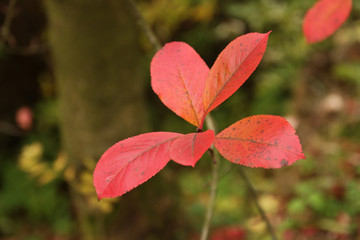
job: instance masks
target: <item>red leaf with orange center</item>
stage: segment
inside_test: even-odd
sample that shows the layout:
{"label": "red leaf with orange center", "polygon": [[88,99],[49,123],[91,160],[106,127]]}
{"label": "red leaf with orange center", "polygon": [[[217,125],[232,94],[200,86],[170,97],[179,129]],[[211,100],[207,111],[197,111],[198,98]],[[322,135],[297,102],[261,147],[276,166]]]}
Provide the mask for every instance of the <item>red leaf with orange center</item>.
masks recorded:
{"label": "red leaf with orange center", "polygon": [[283,118],[278,116],[264,115],[257,115],[242,119],[224,130],[215,137],[214,145],[223,157],[232,162],[250,167],[273,168],[278,168],[292,164],[297,160],[305,158],[298,138],[292,126]]}
{"label": "red leaf with orange center", "polygon": [[167,44],[159,51],[155,55],[151,63],[151,69],[152,87],[154,91],[165,105],[179,116],[199,128],[200,123],[204,116],[203,102],[203,94],[205,85],[205,81],[209,71],[208,67],[201,57],[197,54],[195,50],[187,44],[182,42],[172,42]]}
{"label": "red leaf with orange center", "polygon": [[205,112],[208,113],[219,105],[234,93],[246,81],[256,68],[260,62],[262,58],[266,48],[269,32],[265,34],[257,33],[252,33],[246,34],[237,38],[227,45],[225,49],[220,54],[210,70],[209,75],[206,81],[204,96],[204,101],[203,101]]}

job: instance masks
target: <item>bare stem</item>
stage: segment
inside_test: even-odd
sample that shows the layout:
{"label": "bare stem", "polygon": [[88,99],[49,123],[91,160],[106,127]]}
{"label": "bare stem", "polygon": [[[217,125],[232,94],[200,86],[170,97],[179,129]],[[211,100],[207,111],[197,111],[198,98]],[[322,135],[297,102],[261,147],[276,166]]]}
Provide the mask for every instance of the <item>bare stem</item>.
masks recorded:
{"label": "bare stem", "polygon": [[138,24],[146,35],[153,47],[156,51],[160,50],[162,45],[146,21],[143,16],[138,9],[133,0],[126,0],[127,4],[128,4],[130,9],[132,12],[138,23]]}
{"label": "bare stem", "polygon": [[[202,229],[201,237],[200,240],[207,240],[208,238],[211,221],[213,214],[214,209],[217,190],[218,181],[219,177],[219,157],[218,152],[213,146],[208,150],[210,157],[211,155],[212,163],[212,177],[211,181],[210,198],[207,207],[205,218]],[[214,122],[210,115],[211,114],[208,114],[205,121],[209,129],[216,130]]]}
{"label": "bare stem", "polygon": [[260,205],[258,201],[257,191],[256,190],[250,181],[245,172],[243,168],[244,167],[239,167],[238,170],[241,176],[245,182],[247,186],[254,201],[255,205],[261,216],[264,222],[266,223],[267,229],[270,234],[272,238],[272,240],[277,240],[277,238],[274,229],[271,224],[265,213],[265,212]]}
{"label": "bare stem", "polygon": [[6,10],[6,13],[3,25],[0,30],[1,37],[0,40],[0,46],[4,45],[7,40],[8,42],[8,40],[10,36],[10,30],[12,21],[15,14],[15,7],[17,0],[10,0],[8,6]]}
{"label": "bare stem", "polygon": [[212,148],[211,147],[208,151],[212,159],[212,178],[211,183],[210,198],[207,207],[205,218],[202,229],[201,237],[200,240],[207,240],[209,231],[215,203],[216,194],[217,190],[218,176],[219,163],[217,159],[217,151]]}

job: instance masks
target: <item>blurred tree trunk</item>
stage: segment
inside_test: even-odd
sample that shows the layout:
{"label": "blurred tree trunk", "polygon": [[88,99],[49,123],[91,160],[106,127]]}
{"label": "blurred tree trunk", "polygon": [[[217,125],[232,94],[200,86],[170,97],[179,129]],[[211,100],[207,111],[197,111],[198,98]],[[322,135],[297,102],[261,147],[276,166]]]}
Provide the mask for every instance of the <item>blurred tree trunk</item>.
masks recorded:
{"label": "blurred tree trunk", "polygon": [[[43,0],[49,21],[49,32],[54,68],[55,77],[57,81],[61,120],[62,141],[71,165],[78,170],[82,169],[83,161],[87,159],[97,160],[106,149],[121,139],[143,132],[146,124],[143,91],[144,83],[141,74],[141,55],[138,44],[138,29],[135,25],[136,21],[132,19],[125,3],[121,0]],[[81,227],[80,233],[84,239],[94,239],[94,234],[87,223],[90,214],[82,197],[73,191],[76,211]]]}

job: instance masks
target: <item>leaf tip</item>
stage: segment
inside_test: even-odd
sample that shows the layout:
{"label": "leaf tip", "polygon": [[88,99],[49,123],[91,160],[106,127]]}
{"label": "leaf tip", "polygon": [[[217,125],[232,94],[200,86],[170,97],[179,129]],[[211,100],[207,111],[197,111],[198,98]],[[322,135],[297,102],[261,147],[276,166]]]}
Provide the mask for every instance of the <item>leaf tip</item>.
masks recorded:
{"label": "leaf tip", "polygon": [[103,199],[104,197],[104,191],[97,188],[95,184],[94,183],[95,191],[97,196],[97,200],[99,201]]}
{"label": "leaf tip", "polygon": [[98,202],[99,201],[103,199],[104,197],[104,196],[100,191],[99,193],[95,187],[95,189],[97,197]]}

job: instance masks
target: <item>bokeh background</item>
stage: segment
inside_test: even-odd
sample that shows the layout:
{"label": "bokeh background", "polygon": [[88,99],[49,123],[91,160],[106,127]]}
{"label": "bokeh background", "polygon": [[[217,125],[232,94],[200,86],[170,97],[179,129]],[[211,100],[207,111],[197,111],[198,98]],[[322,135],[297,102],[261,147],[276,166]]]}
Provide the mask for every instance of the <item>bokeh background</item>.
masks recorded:
{"label": "bokeh background", "polygon": [[[96,162],[104,151],[118,141],[140,133],[154,131],[193,132],[194,128],[165,107],[151,90],[149,68],[151,59],[155,52],[128,5],[123,0],[16,0],[0,0],[1,39],[0,43],[0,239],[8,240],[117,239],[175,239],[198,239],[204,217],[209,194],[211,162],[206,154],[194,168],[181,166],[171,162],[155,177],[120,198],[98,200],[92,183],[92,175]],[[257,69],[241,88],[211,114],[220,130],[244,117],[256,114],[270,114],[285,116],[297,130],[307,159],[277,170],[252,169],[243,167],[258,192],[259,201],[275,229],[279,239],[290,240],[314,239],[343,240],[355,240],[360,238],[360,1],[354,1],[351,15],[344,25],[329,39],[313,45],[306,44],[302,31],[302,21],[307,10],[314,4],[315,0],[139,0],[135,3],[162,44],[172,41],[184,41],[191,45],[204,59],[210,67],[222,49],[236,37],[249,32],[271,32],[265,56]],[[211,231],[211,240],[251,239],[271,239],[238,170],[242,167],[221,159],[220,179]]]}

